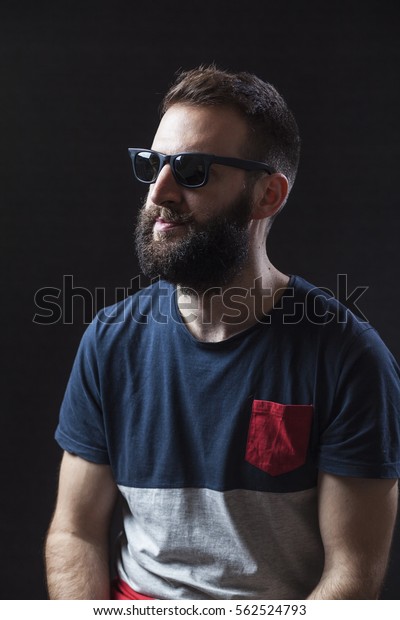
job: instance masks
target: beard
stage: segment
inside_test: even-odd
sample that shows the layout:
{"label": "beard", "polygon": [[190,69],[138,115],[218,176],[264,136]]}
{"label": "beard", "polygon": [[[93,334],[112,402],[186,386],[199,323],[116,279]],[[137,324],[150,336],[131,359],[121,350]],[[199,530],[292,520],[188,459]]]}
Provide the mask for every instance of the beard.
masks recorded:
{"label": "beard", "polygon": [[[249,245],[248,225],[250,218],[252,204],[249,188],[227,210],[202,224],[196,223],[192,214],[179,215],[167,207],[157,207],[142,209],[139,213],[135,236],[136,250],[140,266],[144,274],[151,279],[159,277],[189,292],[193,290],[201,294],[209,289],[228,285],[242,270],[248,257]],[[157,233],[157,238],[154,238],[153,228],[156,218],[161,216],[164,220],[185,224],[186,229],[183,237],[174,238],[166,232]]]}

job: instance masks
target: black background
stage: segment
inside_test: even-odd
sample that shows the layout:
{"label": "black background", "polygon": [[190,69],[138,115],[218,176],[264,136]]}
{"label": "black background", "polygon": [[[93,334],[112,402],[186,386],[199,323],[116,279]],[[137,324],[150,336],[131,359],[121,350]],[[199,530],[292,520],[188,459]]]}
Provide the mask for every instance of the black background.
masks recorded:
{"label": "black background", "polygon": [[[60,452],[53,439],[60,404],[79,338],[95,310],[112,301],[138,274],[132,240],[135,215],[144,192],[133,182],[127,146],[150,146],[157,125],[158,102],[177,70],[215,61],[224,68],[254,72],[278,86],[296,115],[304,142],[299,176],[288,204],[274,226],[270,241],[270,258],[283,271],[300,274],[318,286],[327,286],[345,300],[345,292],[337,289],[337,274],[347,274],[349,291],[358,286],[369,287],[358,304],[399,360],[398,315],[399,162],[400,158],[399,0],[360,1],[272,0],[245,2],[118,2],[2,2],[0,8],[0,169],[1,243],[4,250],[1,307],[2,400],[1,427],[1,556],[0,595],[2,599],[45,599],[41,548],[54,503]],[[63,308],[58,322],[34,303],[36,292],[51,286]],[[398,533],[383,598],[399,598],[399,537]],[[65,289],[63,282],[86,290],[86,302]]]}

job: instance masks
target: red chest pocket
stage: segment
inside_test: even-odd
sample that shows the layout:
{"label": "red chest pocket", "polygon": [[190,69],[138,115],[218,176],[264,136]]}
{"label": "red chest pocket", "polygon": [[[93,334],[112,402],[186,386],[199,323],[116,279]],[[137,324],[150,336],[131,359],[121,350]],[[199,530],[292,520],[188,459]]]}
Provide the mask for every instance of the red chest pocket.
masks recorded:
{"label": "red chest pocket", "polygon": [[309,441],[313,412],[313,405],[285,405],[269,401],[259,400],[254,400],[253,404],[246,450],[246,461],[273,476],[291,472],[305,463]]}

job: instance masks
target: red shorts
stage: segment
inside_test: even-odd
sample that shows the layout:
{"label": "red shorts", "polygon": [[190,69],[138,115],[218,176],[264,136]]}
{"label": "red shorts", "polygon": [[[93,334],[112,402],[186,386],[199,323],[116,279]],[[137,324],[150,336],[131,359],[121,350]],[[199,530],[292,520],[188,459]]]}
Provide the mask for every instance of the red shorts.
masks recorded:
{"label": "red shorts", "polygon": [[136,592],[127,584],[119,578],[117,578],[112,581],[111,588],[111,600],[154,600],[153,598],[145,596],[141,594]]}

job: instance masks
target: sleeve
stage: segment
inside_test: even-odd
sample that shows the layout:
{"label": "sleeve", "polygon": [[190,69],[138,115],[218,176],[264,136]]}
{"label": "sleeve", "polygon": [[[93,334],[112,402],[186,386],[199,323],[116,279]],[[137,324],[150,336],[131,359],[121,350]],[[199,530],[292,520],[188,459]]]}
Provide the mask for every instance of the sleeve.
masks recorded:
{"label": "sleeve", "polygon": [[56,440],[63,449],[95,463],[108,465],[109,461],[104,425],[100,390],[99,367],[96,349],[96,318],[85,332],[78,349],[61,407],[59,422],[55,435]]}
{"label": "sleeve", "polygon": [[372,478],[400,478],[400,370],[394,358],[374,329],[370,328],[356,337],[346,354],[342,358],[334,392],[332,408],[320,436],[319,468],[323,471],[337,475]]}

